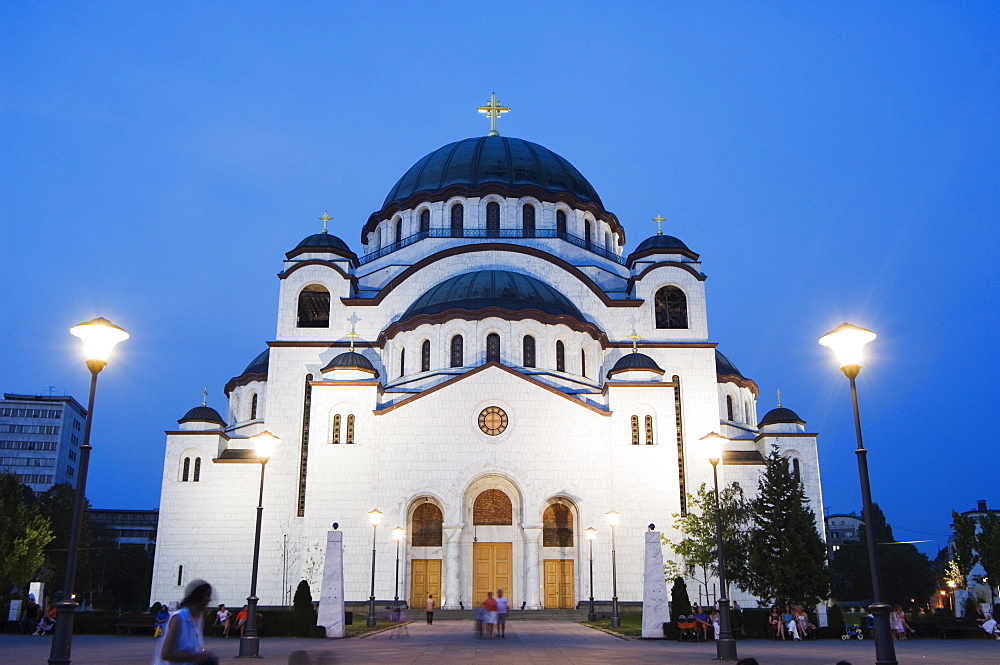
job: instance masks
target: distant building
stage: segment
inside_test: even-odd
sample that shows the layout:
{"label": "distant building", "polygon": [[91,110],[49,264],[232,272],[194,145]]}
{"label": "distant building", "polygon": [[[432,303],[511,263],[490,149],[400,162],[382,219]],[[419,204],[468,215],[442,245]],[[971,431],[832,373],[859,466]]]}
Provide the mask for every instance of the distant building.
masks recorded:
{"label": "distant building", "polygon": [[159,510],[134,510],[90,509],[89,517],[92,524],[100,524],[109,530],[114,536],[119,547],[123,545],[141,545],[149,552],[155,545]]}
{"label": "distant building", "polygon": [[75,488],[86,411],[72,396],[36,396],[5,393],[0,404],[0,469],[17,474],[21,482],[37,493],[44,492],[55,484],[68,483]]}
{"label": "distant building", "polygon": [[828,558],[832,558],[846,541],[860,541],[860,529],[863,524],[862,518],[855,513],[849,514],[835,514],[826,516],[825,520],[826,536],[828,551]]}

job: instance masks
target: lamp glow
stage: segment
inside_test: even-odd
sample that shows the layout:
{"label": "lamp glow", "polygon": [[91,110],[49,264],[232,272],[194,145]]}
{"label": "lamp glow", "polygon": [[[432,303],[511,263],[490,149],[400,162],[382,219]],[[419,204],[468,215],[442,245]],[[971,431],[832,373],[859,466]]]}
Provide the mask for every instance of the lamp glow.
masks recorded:
{"label": "lamp glow", "polygon": [[391,530],[393,539],[398,542],[404,539],[406,535],[406,529],[398,526]]}
{"label": "lamp glow", "polygon": [[249,438],[254,445],[258,457],[264,464],[270,458],[276,445],[280,442],[280,438],[265,430]]}
{"label": "lamp glow", "polygon": [[113,348],[120,342],[128,339],[130,334],[101,316],[90,321],[76,325],[70,329],[71,334],[81,339],[84,343],[85,361],[96,361],[102,364],[106,364]]}
{"label": "lamp glow", "polygon": [[370,523],[374,528],[380,524],[383,514],[380,510],[375,509],[367,513]]}
{"label": "lamp glow", "polygon": [[698,440],[706,445],[706,450],[709,461],[714,465],[718,464],[721,459],[724,445],[729,440],[716,432],[709,433]]}
{"label": "lamp glow", "polygon": [[585,534],[588,541],[593,542],[596,538],[598,533],[597,529],[593,528],[594,527],[590,527],[585,530]]}
{"label": "lamp glow", "polygon": [[608,511],[605,515],[607,521],[609,525],[613,527],[617,526],[620,517],[620,513],[613,511]]}
{"label": "lamp glow", "polygon": [[820,338],[819,343],[832,349],[836,355],[843,371],[850,377],[851,372],[856,376],[862,364],[864,346],[876,338],[876,334],[871,331],[848,323],[844,323]]}

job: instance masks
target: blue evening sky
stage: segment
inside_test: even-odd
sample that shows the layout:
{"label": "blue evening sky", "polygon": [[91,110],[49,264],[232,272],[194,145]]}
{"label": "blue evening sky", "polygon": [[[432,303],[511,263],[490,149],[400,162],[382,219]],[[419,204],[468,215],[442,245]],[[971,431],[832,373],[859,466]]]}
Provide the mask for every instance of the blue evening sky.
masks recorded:
{"label": "blue evening sky", "polygon": [[999,508],[997,451],[988,430],[996,411],[997,265],[1000,5],[991,2],[683,3],[496,2],[49,2],[7,0],[0,9],[0,271],[1,391],[67,393],[85,402],[88,376],[69,326],[103,315],[132,333],[100,378],[88,495],[97,508],[149,508],[158,505],[164,435],[209,387],[209,404],[225,414],[223,386],[274,338],[278,279],[283,253],[321,226],[316,217],[329,209],[333,231],[360,252],[359,228],[410,164],[445,143],[486,133],[487,121],[473,110],[494,91],[513,111],[500,120],[500,133],[539,142],[572,161],[627,228],[627,252],[656,230],[650,218],[662,211],[666,229],[701,254],[708,287],[711,338],[761,390],[759,414],[774,406],[776,390],[819,436],[824,495],[828,513],[860,509],[848,383],[816,338],[846,320],[879,333],[858,383],[874,490],[900,540],[929,540],[928,553],[946,541],[951,509],[969,510],[982,498]]}

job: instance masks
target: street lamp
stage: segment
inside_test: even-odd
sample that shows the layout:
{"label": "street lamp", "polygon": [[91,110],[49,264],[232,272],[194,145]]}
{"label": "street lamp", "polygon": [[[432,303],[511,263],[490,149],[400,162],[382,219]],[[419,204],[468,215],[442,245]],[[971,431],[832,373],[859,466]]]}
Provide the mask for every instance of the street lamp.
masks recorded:
{"label": "street lamp", "polygon": [[373,528],[373,543],[372,554],[371,577],[371,590],[369,608],[369,613],[367,619],[367,627],[371,628],[376,627],[377,623],[375,613],[375,582],[376,550],[376,542],[375,538],[377,531],[377,527],[381,520],[383,513],[374,508],[372,511],[368,512],[369,521]]}
{"label": "street lamp", "polygon": [[261,468],[254,548],[252,564],[252,573],[250,594],[247,599],[248,611],[243,633],[240,639],[238,658],[260,658],[259,649],[259,637],[257,627],[257,606],[259,599],[256,592],[257,583],[263,507],[262,506],[265,467],[271,456],[275,445],[280,442],[279,438],[265,430],[249,439],[254,445]]}
{"label": "street lamp", "polygon": [[712,431],[699,440],[707,445],[709,460],[713,468],[714,492],[714,506],[717,542],[718,574],[720,586],[719,615],[720,634],[717,642],[717,653],[716,660],[725,661],[730,660],[737,661],[737,645],[732,633],[730,613],[730,601],[728,597],[728,587],[725,575],[725,566],[722,522],[717,469],[722,457],[723,446],[728,439]]}
{"label": "street lamp", "polygon": [[400,542],[406,537],[406,530],[399,526],[398,526],[391,530],[393,539],[396,543],[396,557],[395,586],[394,609],[398,613],[399,605],[399,598],[398,594],[399,586],[399,550]]}
{"label": "street lamp", "polygon": [[863,444],[855,378],[860,372],[864,346],[876,338],[876,333],[845,322],[819,339],[819,343],[832,349],[837,356],[842,370],[850,381],[857,445],[856,451],[863,504],[863,514],[866,531],[866,541],[872,582],[873,602],[869,608],[874,618],[874,633],[877,665],[896,665],[897,661],[889,621],[891,606],[883,601],[880,568],[876,544],[872,501],[866,450]]}
{"label": "street lamp", "polygon": [[106,319],[99,317],[87,322],[77,325],[70,329],[71,334],[80,338],[84,343],[85,362],[92,375],[82,443],[80,453],[63,592],[63,599],[56,604],[57,614],[56,625],[48,661],[50,665],[68,665],[71,661],[71,647],[74,618],[78,604],[73,593],[79,548],[79,542],[85,498],[86,484],[91,449],[90,440],[97,376],[107,364],[108,357],[116,344],[129,338],[129,334]]}
{"label": "street lamp", "polygon": [[596,614],[594,606],[593,585],[593,544],[598,532],[595,528],[590,527],[585,530],[586,537],[589,543],[589,549],[590,553],[589,564],[590,591],[589,606],[588,621],[592,622],[596,620]]}
{"label": "street lamp", "polygon": [[605,514],[607,521],[611,528],[612,562],[612,576],[613,586],[612,613],[610,623],[610,627],[620,627],[620,617],[618,605],[616,578],[616,562],[615,539],[615,528],[617,525],[620,517],[620,513],[614,511],[610,511]]}

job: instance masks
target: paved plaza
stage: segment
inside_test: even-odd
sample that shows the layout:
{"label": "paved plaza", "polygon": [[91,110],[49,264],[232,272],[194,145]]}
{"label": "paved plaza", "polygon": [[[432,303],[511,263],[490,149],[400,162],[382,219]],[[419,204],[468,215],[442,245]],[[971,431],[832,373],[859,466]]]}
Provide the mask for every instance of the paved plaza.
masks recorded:
{"label": "paved plaza", "polygon": [[[506,640],[477,640],[468,622],[450,621],[428,626],[422,622],[362,638],[328,640],[282,638],[262,639],[260,665],[430,665],[434,664],[475,665],[704,665],[714,659],[715,645],[710,643],[680,644],[674,641],[625,639],[570,622],[518,621],[509,623]],[[857,665],[874,663],[873,643],[830,641],[800,643],[761,641],[739,642],[740,657],[755,656],[762,665],[833,665],[841,659]],[[900,665],[970,665],[1000,662],[1000,640],[936,640],[924,639],[897,643],[897,654]],[[149,664],[155,641],[149,637],[81,636],[73,638],[73,663],[77,665]],[[51,638],[0,634],[0,664],[45,665]],[[210,638],[205,646],[217,653],[222,663],[237,663],[238,639]]]}

